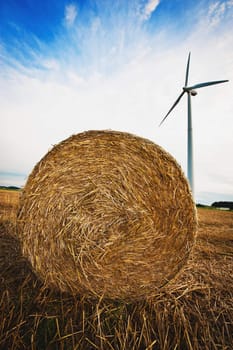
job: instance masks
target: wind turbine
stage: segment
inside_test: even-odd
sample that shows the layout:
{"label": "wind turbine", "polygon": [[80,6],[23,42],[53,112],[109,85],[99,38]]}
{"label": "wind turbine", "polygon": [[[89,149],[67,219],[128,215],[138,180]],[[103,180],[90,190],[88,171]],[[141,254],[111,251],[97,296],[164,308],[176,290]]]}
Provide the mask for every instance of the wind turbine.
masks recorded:
{"label": "wind turbine", "polygon": [[197,92],[193,89],[197,89],[212,85],[228,82],[230,80],[223,80],[207,82],[197,84],[190,86],[188,86],[189,71],[190,61],[190,57],[191,53],[189,53],[188,58],[186,70],[185,80],[185,84],[182,92],[177,99],[168,112],[159,125],[160,127],[162,124],[171,112],[179,102],[185,93],[187,93],[188,99],[188,121],[187,138],[188,142],[187,149],[187,171],[189,183],[193,194],[194,196],[194,188],[193,165],[193,146],[192,123],[191,100],[191,96],[196,96]]}

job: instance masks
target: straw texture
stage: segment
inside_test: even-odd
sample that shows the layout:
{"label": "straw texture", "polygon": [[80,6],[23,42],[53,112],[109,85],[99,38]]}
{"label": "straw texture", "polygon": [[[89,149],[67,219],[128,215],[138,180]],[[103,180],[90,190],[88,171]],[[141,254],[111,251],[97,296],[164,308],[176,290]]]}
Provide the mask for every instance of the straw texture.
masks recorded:
{"label": "straw texture", "polygon": [[127,133],[112,131],[88,131],[71,137],[57,145],[37,164],[29,177],[21,197],[17,221],[17,229],[22,245],[24,255],[28,258],[37,274],[47,286],[77,294],[84,294],[91,297],[102,297],[114,299],[134,300],[143,299],[155,295],[160,287],[164,285],[178,273],[187,260],[189,253],[194,242],[197,225],[196,211],[187,181],[180,167],[172,157],[161,148],[150,141]]}

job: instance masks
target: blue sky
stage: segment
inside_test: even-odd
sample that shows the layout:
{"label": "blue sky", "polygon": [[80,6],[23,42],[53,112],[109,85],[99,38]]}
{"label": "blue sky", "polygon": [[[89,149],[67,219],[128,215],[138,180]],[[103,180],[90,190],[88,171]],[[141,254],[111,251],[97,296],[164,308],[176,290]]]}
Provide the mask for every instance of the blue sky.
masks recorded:
{"label": "blue sky", "polygon": [[70,1],[0,0],[0,92],[1,121],[0,136],[0,185],[23,185],[35,164],[56,144],[72,134],[92,129],[112,129],[130,132],[150,139],[161,146],[174,156],[186,173],[187,113],[187,100],[183,99],[160,129],[159,123],[179,94],[183,85],[188,54],[191,50],[190,83],[224,79],[229,79],[230,83],[198,90],[197,97],[192,98],[194,136],[195,201],[210,203],[216,200],[233,200],[233,166],[231,158],[233,127],[233,0],[152,0],[112,1],[102,0]]}

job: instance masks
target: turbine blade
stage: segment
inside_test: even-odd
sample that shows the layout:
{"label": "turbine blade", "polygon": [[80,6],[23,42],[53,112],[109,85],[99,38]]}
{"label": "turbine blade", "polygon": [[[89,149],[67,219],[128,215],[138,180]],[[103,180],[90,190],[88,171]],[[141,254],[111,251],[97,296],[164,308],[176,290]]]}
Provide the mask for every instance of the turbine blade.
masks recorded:
{"label": "turbine blade", "polygon": [[230,80],[221,80],[219,81],[214,81],[202,83],[196,84],[190,87],[187,87],[188,90],[196,89],[212,85],[214,85],[227,82]]}
{"label": "turbine blade", "polygon": [[183,91],[179,96],[168,112],[161,122],[160,122],[159,126],[163,125],[162,124],[171,112],[179,102],[183,95],[184,95],[185,91]]}
{"label": "turbine blade", "polygon": [[189,70],[190,60],[190,58],[191,52],[189,52],[187,64],[186,69],[185,84],[186,87],[188,83]]}

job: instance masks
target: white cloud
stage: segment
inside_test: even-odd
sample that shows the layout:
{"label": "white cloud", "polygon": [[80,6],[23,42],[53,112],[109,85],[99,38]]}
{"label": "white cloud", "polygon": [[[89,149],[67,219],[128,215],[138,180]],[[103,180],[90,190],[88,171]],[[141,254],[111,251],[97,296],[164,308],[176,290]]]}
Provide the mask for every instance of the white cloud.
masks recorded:
{"label": "white cloud", "polygon": [[59,61],[55,59],[51,58],[53,59],[48,59],[42,60],[41,64],[45,69],[52,70],[59,70],[60,66]]}
{"label": "white cloud", "polygon": [[66,5],[65,10],[65,22],[67,26],[72,26],[74,23],[76,19],[77,15],[77,7],[73,4],[68,4],[70,5]]}
{"label": "white cloud", "polygon": [[148,20],[153,12],[155,11],[158,6],[160,2],[160,0],[148,0],[148,1],[145,6],[141,15],[143,21],[144,20]]}
{"label": "white cloud", "polygon": [[203,16],[203,25],[208,28],[213,29],[218,27],[220,23],[224,21],[226,22],[230,19],[231,22],[233,17],[232,11],[233,5],[233,0],[229,0],[224,2],[218,1],[211,3],[208,9],[206,16]]}
{"label": "white cloud", "polygon": [[92,21],[91,26],[91,32],[94,33],[94,34],[98,32],[98,31],[101,27],[101,19],[99,17],[95,17]]}
{"label": "white cloud", "polygon": [[226,3],[222,3],[219,1],[210,5],[208,13],[209,21],[209,25],[212,27],[214,27],[218,25],[223,18],[226,10]]}

